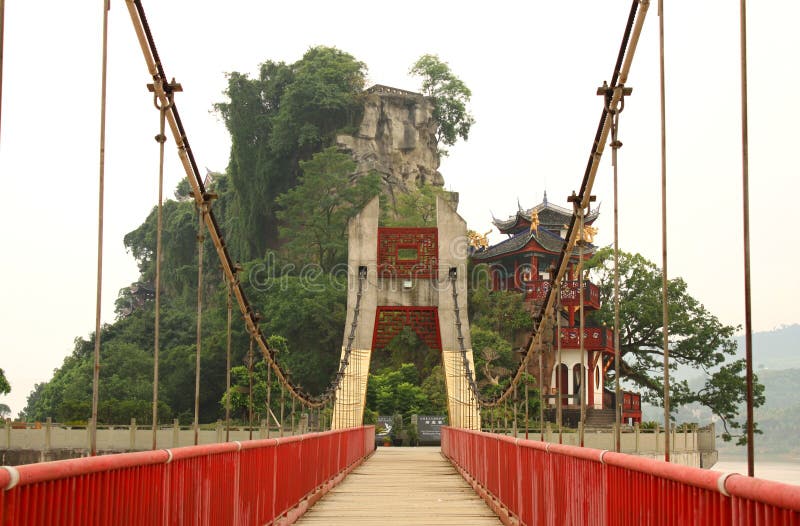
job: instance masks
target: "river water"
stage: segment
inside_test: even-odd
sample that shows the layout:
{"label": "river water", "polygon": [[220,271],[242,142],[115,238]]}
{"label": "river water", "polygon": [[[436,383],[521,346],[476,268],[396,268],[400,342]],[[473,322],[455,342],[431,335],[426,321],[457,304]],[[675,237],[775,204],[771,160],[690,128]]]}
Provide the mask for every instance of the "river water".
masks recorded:
{"label": "river water", "polygon": [[[800,459],[781,459],[759,460],[756,457],[755,468],[755,476],[759,478],[800,485]],[[739,457],[721,457],[719,462],[716,463],[711,469],[719,471],[737,473],[747,475],[747,464],[746,459]]]}

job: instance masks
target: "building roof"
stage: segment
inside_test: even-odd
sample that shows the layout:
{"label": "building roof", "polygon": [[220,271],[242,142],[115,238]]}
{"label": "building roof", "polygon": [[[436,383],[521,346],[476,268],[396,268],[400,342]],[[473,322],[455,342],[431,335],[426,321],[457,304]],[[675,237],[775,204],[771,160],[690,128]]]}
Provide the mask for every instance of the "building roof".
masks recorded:
{"label": "building roof", "polygon": [[419,93],[401,89],[388,86],[380,84],[375,84],[365,90],[368,93],[372,93],[394,95],[400,95],[418,97],[423,97],[423,95]]}
{"label": "building roof", "polygon": [[[499,229],[501,233],[517,233],[525,229],[529,229],[533,212],[537,212],[540,227],[557,232],[561,230],[563,226],[569,223],[573,214],[572,210],[548,202],[546,192],[545,191],[543,202],[529,209],[523,209],[518,203],[518,210],[515,215],[509,216],[508,220],[501,220],[493,217],[493,224]],[[587,214],[584,220],[586,224],[590,224],[599,216],[599,206]]]}
{"label": "building roof", "polygon": [[[554,253],[560,252],[565,242],[561,237],[541,227],[538,231],[522,231],[503,241],[484,250],[473,253],[472,259],[477,260],[485,260],[519,251],[529,244],[530,240],[535,240],[541,247],[547,251]],[[592,254],[596,249],[595,245],[588,244],[584,249],[584,254]],[[578,250],[573,248],[573,255],[578,256]]]}

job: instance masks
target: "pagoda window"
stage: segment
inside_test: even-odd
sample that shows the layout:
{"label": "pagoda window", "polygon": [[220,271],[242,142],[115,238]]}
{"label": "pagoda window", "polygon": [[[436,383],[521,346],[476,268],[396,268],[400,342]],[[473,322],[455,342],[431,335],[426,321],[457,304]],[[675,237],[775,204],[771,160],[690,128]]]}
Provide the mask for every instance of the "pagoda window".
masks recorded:
{"label": "pagoda window", "polygon": [[401,261],[418,261],[418,251],[417,247],[413,246],[407,246],[405,247],[399,247],[397,251],[397,259]]}

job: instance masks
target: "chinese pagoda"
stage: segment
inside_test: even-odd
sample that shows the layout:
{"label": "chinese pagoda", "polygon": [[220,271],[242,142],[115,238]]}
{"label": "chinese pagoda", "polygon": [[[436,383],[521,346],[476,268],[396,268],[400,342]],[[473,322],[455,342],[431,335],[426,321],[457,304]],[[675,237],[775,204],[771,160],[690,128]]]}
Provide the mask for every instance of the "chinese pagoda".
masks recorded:
{"label": "chinese pagoda", "polygon": [[[585,319],[583,352],[585,368],[581,375],[580,318],[580,290],[578,268],[580,257],[587,261],[597,249],[592,243],[597,230],[593,225],[599,214],[599,207],[589,211],[584,218],[583,247],[574,249],[569,262],[567,279],[562,285],[559,315],[561,319],[560,339],[561,363],[557,363],[557,342],[554,338],[543,354],[543,371],[540,379],[538,365],[531,364],[528,371],[542,388],[550,417],[554,417],[556,403],[561,400],[564,423],[576,425],[579,417],[581,382],[586,382],[587,425],[603,426],[614,423],[614,392],[604,388],[608,371],[614,362],[614,346],[613,331],[607,327],[593,326],[589,319]],[[549,291],[551,275],[565,242],[565,237],[573,211],[549,202],[545,191],[542,202],[528,210],[519,205],[516,213],[504,221],[493,217],[493,225],[508,238],[490,247],[484,236],[474,235],[471,243],[473,250],[471,257],[474,263],[486,265],[490,277],[489,285],[493,291],[514,291],[524,295],[525,303],[531,312],[536,312]],[[622,422],[638,422],[642,420],[639,394],[624,392]],[[585,316],[601,307],[598,286],[585,279],[583,285],[583,304]],[[515,344],[521,345],[526,335],[521,334]]]}

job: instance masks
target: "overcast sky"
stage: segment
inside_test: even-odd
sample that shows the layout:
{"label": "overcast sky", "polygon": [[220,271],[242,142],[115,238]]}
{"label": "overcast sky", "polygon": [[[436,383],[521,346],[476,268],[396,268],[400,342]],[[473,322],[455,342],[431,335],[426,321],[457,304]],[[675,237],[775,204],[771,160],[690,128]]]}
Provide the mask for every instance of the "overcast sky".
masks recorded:
{"label": "overcast sky", "polygon": [[[551,202],[566,205],[566,196],[579,186],[602,107],[594,90],[610,77],[630,1],[512,2],[471,3],[438,1],[366,2],[143,0],[166,72],[185,87],[176,100],[199,166],[225,171],[230,147],[229,135],[211,105],[224,99],[225,71],[255,72],[263,60],[297,61],[311,45],[332,45],[350,53],[369,66],[369,81],[416,91],[419,81],[406,75],[411,64],[423,53],[437,53],[473,91],[472,110],[476,120],[468,141],[455,147],[441,165],[447,188],[461,193],[460,211],[472,229],[489,230],[492,211],[499,218],[540,202],[545,189]],[[72,350],[74,337],[86,337],[94,327],[102,1],[6,0],[0,171],[5,199],[0,211],[4,232],[0,270],[4,279],[0,308],[0,363],[13,388],[1,401],[19,412],[35,382],[46,381]],[[728,324],[743,324],[742,217],[738,2],[717,0],[665,2],[668,130],[669,274],[686,278],[691,293]],[[757,331],[799,322],[800,281],[794,268],[799,258],[796,210],[800,105],[797,97],[800,2],[749,2],[749,41],[753,321]],[[123,0],[113,0],[110,14],[103,322],[112,322],[116,293],[137,278],[137,266],[122,244],[122,237],[141,223],[156,201],[158,115],[145,86],[150,80]],[[658,66],[658,19],[654,0],[627,84],[634,88],[620,122],[620,242],[623,249],[638,252],[657,262],[661,258]],[[597,244],[612,244],[611,165],[605,157],[594,191],[602,205]],[[183,176],[170,138],[166,182],[169,193]]]}

